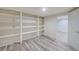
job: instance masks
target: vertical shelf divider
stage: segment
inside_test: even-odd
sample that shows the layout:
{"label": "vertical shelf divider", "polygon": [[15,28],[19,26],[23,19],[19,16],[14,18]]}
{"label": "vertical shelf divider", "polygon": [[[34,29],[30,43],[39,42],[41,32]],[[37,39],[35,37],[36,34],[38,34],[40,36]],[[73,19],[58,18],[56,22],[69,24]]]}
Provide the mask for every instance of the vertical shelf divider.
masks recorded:
{"label": "vertical shelf divider", "polygon": [[39,41],[39,17],[38,15],[37,22],[37,35]]}
{"label": "vertical shelf divider", "polygon": [[22,12],[20,10],[20,44],[22,44]]}

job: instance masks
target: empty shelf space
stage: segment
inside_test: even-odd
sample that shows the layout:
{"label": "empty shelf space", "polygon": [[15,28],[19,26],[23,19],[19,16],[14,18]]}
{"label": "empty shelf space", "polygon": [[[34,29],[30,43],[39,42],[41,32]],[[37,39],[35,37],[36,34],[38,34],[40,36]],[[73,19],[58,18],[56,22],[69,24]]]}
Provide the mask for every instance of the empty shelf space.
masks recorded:
{"label": "empty shelf space", "polygon": [[4,38],[16,36],[21,34],[11,34],[9,35],[0,36],[0,38]]}

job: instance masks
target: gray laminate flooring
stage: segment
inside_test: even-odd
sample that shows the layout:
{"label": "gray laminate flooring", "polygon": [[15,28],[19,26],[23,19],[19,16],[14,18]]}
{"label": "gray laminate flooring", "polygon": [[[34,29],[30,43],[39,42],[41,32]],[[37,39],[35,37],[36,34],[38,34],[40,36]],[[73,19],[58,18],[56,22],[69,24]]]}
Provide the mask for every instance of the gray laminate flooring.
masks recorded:
{"label": "gray laminate flooring", "polygon": [[56,40],[49,39],[43,36],[42,35],[39,39],[37,38],[26,40],[23,41],[22,44],[18,43],[16,43],[9,45],[1,47],[0,46],[0,51],[71,51],[75,50],[71,48],[67,45],[66,45],[63,43]]}

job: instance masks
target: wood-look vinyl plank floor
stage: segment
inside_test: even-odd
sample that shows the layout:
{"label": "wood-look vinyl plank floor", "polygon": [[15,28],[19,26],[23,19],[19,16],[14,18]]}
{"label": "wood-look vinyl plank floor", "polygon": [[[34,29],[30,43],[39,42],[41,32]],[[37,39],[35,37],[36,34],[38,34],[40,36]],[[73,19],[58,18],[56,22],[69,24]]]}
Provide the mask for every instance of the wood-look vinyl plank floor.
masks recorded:
{"label": "wood-look vinyl plank floor", "polygon": [[49,39],[43,36],[41,36],[38,40],[38,38],[27,40],[25,40],[21,43],[23,44],[17,43],[16,43],[9,45],[1,47],[0,46],[0,51],[73,51],[73,49],[72,49],[68,46],[64,44],[61,42],[55,40]]}
{"label": "wood-look vinyl plank floor", "polygon": [[47,51],[50,51],[55,50],[55,49],[44,42],[40,40],[36,39],[38,40],[35,40],[36,43],[42,47]]}
{"label": "wood-look vinyl plank floor", "polygon": [[[31,47],[33,47],[31,49],[35,51],[44,51],[44,49],[39,46],[39,45],[34,42],[34,40],[30,40],[29,43]],[[31,43],[32,44],[30,44],[30,43]]]}
{"label": "wood-look vinyl plank floor", "polygon": [[40,40],[44,39],[44,42],[48,42],[48,44],[52,44],[49,46],[53,46],[57,49],[63,51],[63,50],[67,50],[67,51],[72,49],[68,47],[70,46],[68,46],[66,45],[61,42],[55,40],[51,40],[46,38],[42,36]]}

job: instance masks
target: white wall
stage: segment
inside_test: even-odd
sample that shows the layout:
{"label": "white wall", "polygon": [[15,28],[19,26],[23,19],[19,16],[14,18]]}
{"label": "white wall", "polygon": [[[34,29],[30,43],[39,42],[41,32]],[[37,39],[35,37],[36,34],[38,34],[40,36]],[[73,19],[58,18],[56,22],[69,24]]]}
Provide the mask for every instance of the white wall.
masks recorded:
{"label": "white wall", "polygon": [[68,16],[66,15],[62,16],[57,17],[57,21],[56,26],[57,27],[56,30],[56,39],[57,39],[65,43],[68,43]]}
{"label": "white wall", "polygon": [[69,24],[68,22],[69,26],[69,35],[68,37],[69,41],[68,39],[69,44],[77,50],[79,50],[79,9],[78,9],[74,11],[69,14]]}
{"label": "white wall", "polygon": [[[67,32],[67,25],[66,28],[65,28],[66,30],[62,29],[63,26],[60,26],[60,25],[63,25],[63,23],[60,23],[60,20],[62,22],[63,19],[64,19],[68,21],[68,19],[65,19],[66,17],[65,16],[62,16],[62,17],[61,16],[55,16],[53,17],[53,16],[52,17],[47,17],[47,18],[45,18],[45,20],[44,20],[45,22],[44,22],[45,32],[44,32],[44,35],[50,36],[49,37],[53,38],[53,39],[56,39],[61,41],[65,43],[67,43],[68,42],[68,32]],[[61,19],[58,19],[58,18],[61,18]],[[58,27],[59,25],[60,27]],[[59,23],[60,23],[60,24]],[[62,29],[62,30],[61,30]]]}
{"label": "white wall", "polygon": [[49,18],[45,18],[44,21],[44,28],[45,32],[44,30],[44,35],[46,35],[54,39],[56,39],[56,21],[57,23],[56,17],[51,17]]}

